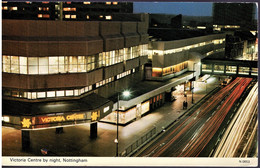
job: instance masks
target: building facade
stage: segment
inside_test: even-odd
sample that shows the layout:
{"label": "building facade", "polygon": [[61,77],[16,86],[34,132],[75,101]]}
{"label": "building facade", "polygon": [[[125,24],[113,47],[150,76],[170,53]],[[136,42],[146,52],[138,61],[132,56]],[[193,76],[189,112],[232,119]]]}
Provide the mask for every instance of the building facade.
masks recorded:
{"label": "building facade", "polygon": [[[165,80],[181,74],[187,71],[195,71],[194,63],[198,63],[202,59],[206,57],[210,56],[214,54],[223,54],[225,50],[225,33],[221,34],[215,34],[196,37],[184,39],[169,41],[153,41],[149,42],[148,54],[148,58],[152,60],[152,65],[151,72],[147,71],[146,74],[146,78],[152,80]],[[197,76],[201,72],[196,72]],[[201,68],[197,68],[198,70]]]}
{"label": "building facade", "polygon": [[147,15],[139,14],[143,21],[130,22],[118,21],[76,21],[26,20],[4,19],[2,21],[3,30],[2,43],[2,61],[3,125],[22,129],[28,140],[29,134],[25,133],[27,130],[57,127],[59,128],[66,125],[73,125],[88,122],[94,124],[94,132],[91,128],[92,135],[97,133],[96,124],[95,122],[112,112],[113,102],[108,98],[125,88],[134,85],[143,79],[144,69],[144,65],[147,61],[148,37],[147,30],[148,28]]}
{"label": "building facade", "polygon": [[3,19],[11,19],[46,20],[103,20],[123,20],[125,16],[117,16],[119,15],[114,16],[114,14],[129,13],[133,13],[133,2],[46,2],[33,2],[29,1],[23,2],[14,2],[2,1],[2,9]]}

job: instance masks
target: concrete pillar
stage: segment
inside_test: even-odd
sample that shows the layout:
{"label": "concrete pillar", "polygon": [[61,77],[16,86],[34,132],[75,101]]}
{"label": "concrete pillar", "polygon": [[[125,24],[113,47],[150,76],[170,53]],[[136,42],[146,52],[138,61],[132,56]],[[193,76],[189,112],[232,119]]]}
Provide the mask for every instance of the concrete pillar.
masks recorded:
{"label": "concrete pillar", "polygon": [[22,140],[22,151],[29,151],[30,149],[30,131],[26,130],[21,130]]}
{"label": "concrete pillar", "polygon": [[56,130],[56,134],[60,134],[63,133],[63,127],[57,127]]}
{"label": "concrete pillar", "polygon": [[97,122],[94,122],[90,124],[90,138],[93,139],[97,138]]}

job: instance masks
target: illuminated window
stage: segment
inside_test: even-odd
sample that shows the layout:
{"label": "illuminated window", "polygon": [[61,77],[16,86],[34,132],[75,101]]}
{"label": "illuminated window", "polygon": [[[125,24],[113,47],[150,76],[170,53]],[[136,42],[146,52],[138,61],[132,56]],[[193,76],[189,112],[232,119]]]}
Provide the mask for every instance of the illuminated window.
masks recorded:
{"label": "illuminated window", "polygon": [[56,94],[57,92],[57,97],[61,97],[64,96],[64,91],[57,91]]}
{"label": "illuminated window", "polygon": [[28,57],[28,63],[29,67],[28,65],[29,74],[38,74],[38,58],[36,57]]}
{"label": "illuminated window", "polygon": [[39,7],[38,10],[41,11],[42,9],[42,7]]}
{"label": "illuminated window", "polygon": [[49,62],[48,57],[39,57],[39,74],[48,74],[48,65],[49,63],[48,64],[48,60]]}
{"label": "illuminated window", "polygon": [[67,4],[71,4],[71,2],[66,2]]}
{"label": "illuminated window", "polygon": [[18,10],[18,8],[16,7],[10,7],[11,12],[13,10]]}
{"label": "illuminated window", "polygon": [[19,57],[17,56],[12,56],[11,59],[11,73],[19,73]]}
{"label": "illuminated window", "polygon": [[30,98],[34,99],[38,98],[36,96],[36,92],[32,92],[32,97]]}
{"label": "illuminated window", "polygon": [[7,6],[3,6],[2,9],[3,10],[8,10],[8,7]]}
{"label": "illuminated window", "polygon": [[47,97],[55,97],[55,91],[48,91],[47,93]]}
{"label": "illuminated window", "polygon": [[45,4],[48,4],[50,2],[47,1],[45,1],[41,3]]}
{"label": "illuminated window", "polygon": [[117,2],[113,2],[113,5],[117,5],[119,3]]}
{"label": "illuminated window", "polygon": [[70,18],[70,15],[65,15],[65,18],[68,19]]}
{"label": "illuminated window", "polygon": [[103,18],[103,15],[100,15],[99,18]]}
{"label": "illuminated window", "polygon": [[106,2],[106,5],[111,5],[111,2]]}
{"label": "illuminated window", "polygon": [[33,2],[27,1],[26,2],[27,4],[31,4]]}
{"label": "illuminated window", "polygon": [[86,15],[86,19],[90,19],[89,15]]}
{"label": "illuminated window", "polygon": [[80,90],[76,89],[74,91],[74,96],[78,96],[79,95],[79,91]]}
{"label": "illuminated window", "polygon": [[37,92],[37,98],[45,98],[46,97],[46,93],[44,92]]}
{"label": "illuminated window", "polygon": [[61,57],[58,57],[59,63],[59,72],[61,73],[65,73],[66,72],[65,69],[65,62],[63,61],[65,61],[63,56],[59,56]]}
{"label": "illuminated window", "polygon": [[111,20],[112,18],[112,16],[105,16],[106,20]]}
{"label": "illuminated window", "polygon": [[84,4],[88,5],[92,3],[90,2],[83,2],[83,4]]}
{"label": "illuminated window", "polygon": [[44,16],[42,14],[38,14],[38,18],[42,18]]}
{"label": "illuminated window", "polygon": [[76,15],[71,15],[72,20],[73,19],[76,19]]}
{"label": "illuminated window", "polygon": [[68,7],[67,8],[63,8],[63,11],[76,11],[76,8],[72,8]]}
{"label": "illuminated window", "polygon": [[58,73],[58,57],[49,57],[49,72],[50,74],[54,73]]}
{"label": "illuminated window", "polygon": [[66,90],[66,96],[73,96],[73,90]]}

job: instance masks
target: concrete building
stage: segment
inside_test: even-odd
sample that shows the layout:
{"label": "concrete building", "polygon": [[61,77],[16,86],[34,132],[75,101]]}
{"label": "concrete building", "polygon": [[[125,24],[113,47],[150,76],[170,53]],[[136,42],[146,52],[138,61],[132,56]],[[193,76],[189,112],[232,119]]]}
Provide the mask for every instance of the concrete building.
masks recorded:
{"label": "concrete building", "polygon": [[23,149],[28,148],[28,141],[30,134],[30,130],[57,127],[57,132],[62,131],[62,126],[91,122],[91,136],[96,138],[97,130],[97,126],[96,122],[110,113],[113,107],[113,102],[107,99],[123,89],[127,86],[132,86],[143,79],[144,69],[144,65],[147,61],[148,36],[147,32],[148,26],[148,16],[144,14],[139,15],[141,21],[130,22],[108,21],[74,21],[26,20],[2,19],[2,79],[3,101],[3,115],[2,122],[4,126],[10,126],[22,130]]}

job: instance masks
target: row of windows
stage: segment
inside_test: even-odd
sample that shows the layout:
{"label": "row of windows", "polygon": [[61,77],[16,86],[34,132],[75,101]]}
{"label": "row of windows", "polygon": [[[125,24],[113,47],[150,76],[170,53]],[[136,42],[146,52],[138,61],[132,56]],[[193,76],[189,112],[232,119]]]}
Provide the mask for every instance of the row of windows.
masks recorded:
{"label": "row of windows", "polygon": [[11,11],[15,11],[19,9],[16,7],[14,7],[2,6],[2,10],[8,10],[9,9]]}
{"label": "row of windows", "polygon": [[[33,99],[51,98],[60,97],[64,97],[79,96],[92,90],[93,90],[93,88],[91,84],[90,86],[84,87],[80,89],[61,90],[51,91],[30,92],[19,91],[15,90],[3,90],[3,95],[5,96],[9,96],[18,98]],[[114,81],[115,79],[115,77],[111,77],[111,78],[106,79],[99,82],[95,84],[96,88],[103,86]],[[131,74],[131,71],[132,70],[130,70],[117,75],[117,79],[119,79]],[[135,69],[133,69],[132,71],[134,74],[135,70]]]}
{"label": "row of windows", "polygon": [[225,40],[225,38],[221,39],[218,39],[210,41],[199,43],[183,47],[167,50],[150,50],[148,55],[150,59],[152,56],[153,55],[162,55],[176,53],[180,52],[194,48],[200,47],[203,46],[214,43],[215,44],[222,44]]}
{"label": "row of windows", "polygon": [[164,68],[157,68],[153,67],[152,70],[152,77],[162,77],[162,76],[170,74],[179,72],[187,68],[188,66],[188,62],[182,62],[184,63],[180,63],[176,65]]}
{"label": "row of windows", "polygon": [[3,72],[11,73],[24,74],[49,74],[66,73],[87,72],[104,66],[108,66],[113,65],[117,63],[122,62],[125,60],[131,59],[147,54],[147,44],[138,46],[100,53],[98,55],[84,56],[63,56],[41,57],[32,57],[12,56],[2,55],[2,68]]}
{"label": "row of windows", "polygon": [[[202,72],[210,72],[214,71],[216,73],[224,73],[224,70],[226,70],[226,73],[229,74],[236,74],[237,72],[237,66],[219,65],[215,64],[214,67],[213,66],[212,64],[202,64]],[[250,70],[251,72],[251,75],[257,75],[258,71],[258,69],[256,68],[252,68],[252,70],[248,67],[243,67],[239,66],[238,69],[238,74],[242,74],[249,75]],[[214,68],[215,69],[211,69],[213,68]]]}
{"label": "row of windows", "polygon": [[66,90],[50,91],[32,92],[14,91],[8,90],[4,90],[3,92],[4,96],[8,96],[20,98],[31,99],[51,98],[60,97],[64,97],[79,96],[83,94],[92,90],[92,86],[88,86],[81,89]]}

